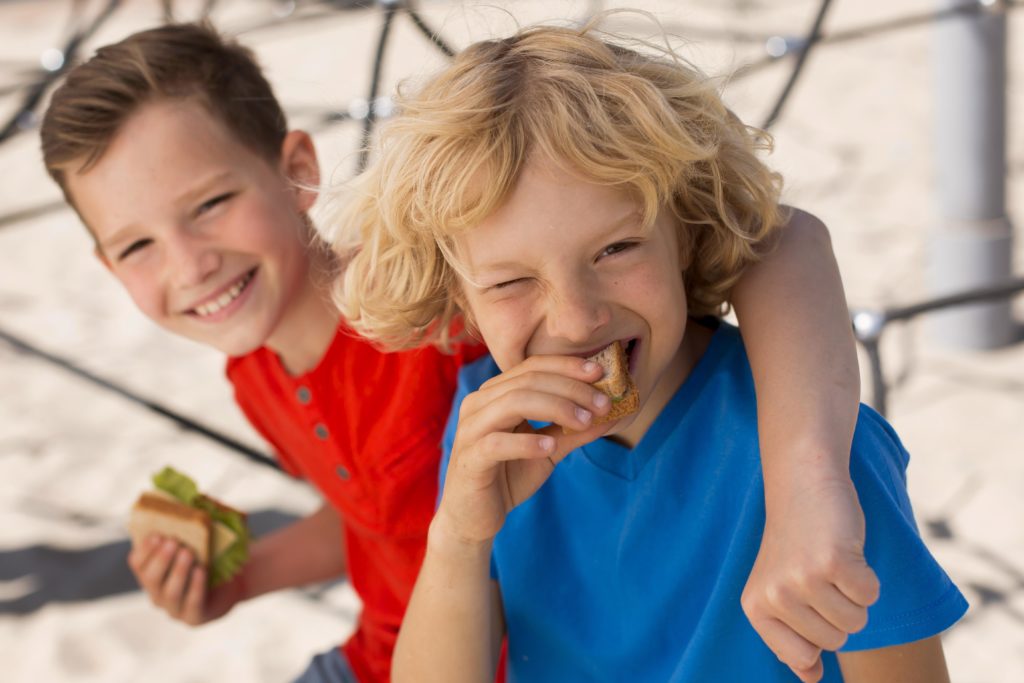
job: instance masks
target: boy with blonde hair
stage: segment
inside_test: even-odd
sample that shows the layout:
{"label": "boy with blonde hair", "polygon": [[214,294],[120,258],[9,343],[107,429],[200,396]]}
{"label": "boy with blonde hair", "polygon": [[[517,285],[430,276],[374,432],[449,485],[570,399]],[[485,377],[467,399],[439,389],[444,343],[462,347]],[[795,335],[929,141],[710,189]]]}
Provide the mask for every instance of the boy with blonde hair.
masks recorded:
{"label": "boy with blonde hair", "polygon": [[[591,29],[534,28],[504,40],[478,42],[401,104],[402,114],[381,131],[380,157],[366,173],[338,225],[358,228],[336,246],[348,263],[335,297],[357,331],[396,348],[446,342],[441,333],[460,315],[488,346],[491,355],[463,369],[445,443],[443,494],[429,532],[426,556],[399,636],[394,665],[395,681],[487,681],[493,678],[499,641],[507,634],[510,681],[791,681],[789,665],[805,680],[936,683],[948,679],[937,634],[960,618],[967,604],[918,537],[905,487],[906,454],[890,427],[869,408],[861,408],[845,473],[821,461],[803,463],[834,488],[801,490],[793,461],[775,452],[773,417],[795,404],[776,405],[771,362],[781,362],[801,380],[807,371],[783,352],[769,353],[763,318],[738,310],[744,336],[717,317],[767,261],[789,212],[779,207],[779,179],[757,158],[766,136],[738,121],[704,78],[672,55],[653,57],[603,40]],[[851,477],[866,513],[868,561],[881,578],[881,597],[867,611],[872,585],[856,574],[806,574],[796,585],[778,582],[767,593],[775,612],[766,616],[743,589],[772,535],[779,505],[802,519],[807,536],[790,539],[793,549],[827,547],[830,567],[846,568],[845,558],[836,552],[829,510],[844,506]],[[640,405],[637,413],[605,424],[611,401],[592,385],[603,373],[589,357],[616,341],[625,346]],[[786,318],[789,300],[761,305]],[[803,318],[793,325],[810,339],[817,329]],[[813,220],[796,211],[790,226]]]}

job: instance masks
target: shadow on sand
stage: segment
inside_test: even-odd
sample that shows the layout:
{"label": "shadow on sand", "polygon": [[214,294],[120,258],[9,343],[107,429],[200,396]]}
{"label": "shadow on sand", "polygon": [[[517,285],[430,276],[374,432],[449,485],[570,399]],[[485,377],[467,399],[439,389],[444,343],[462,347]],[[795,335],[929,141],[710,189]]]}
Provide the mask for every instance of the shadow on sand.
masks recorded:
{"label": "shadow on sand", "polygon": [[[40,545],[0,551],[0,583],[15,587],[14,591],[7,590],[8,595],[0,594],[0,614],[26,615],[54,602],[76,602],[93,600],[138,590],[138,584],[125,562],[131,544],[126,540],[85,549],[69,550]],[[298,520],[295,516],[275,510],[266,510],[249,514],[250,531],[257,537]]]}

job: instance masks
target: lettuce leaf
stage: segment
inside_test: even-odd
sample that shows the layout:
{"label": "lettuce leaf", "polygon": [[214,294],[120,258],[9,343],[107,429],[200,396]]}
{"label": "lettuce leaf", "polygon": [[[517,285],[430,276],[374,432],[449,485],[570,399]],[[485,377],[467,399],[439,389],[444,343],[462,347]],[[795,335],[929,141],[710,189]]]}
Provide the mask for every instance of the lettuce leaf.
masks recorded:
{"label": "lettuce leaf", "polygon": [[166,467],[151,478],[156,488],[173,496],[187,505],[194,506],[193,502],[199,495],[198,487],[192,479],[170,467]]}
{"label": "lettuce leaf", "polygon": [[211,561],[208,576],[208,583],[209,587],[215,587],[229,581],[237,574],[248,559],[248,539],[240,539]]}
{"label": "lettuce leaf", "polygon": [[202,510],[210,515],[211,520],[222,523],[237,535],[236,541],[223,552],[211,560],[208,572],[208,585],[212,587],[225,583],[236,575],[249,556],[249,534],[244,515],[239,512],[221,507],[211,499],[199,493],[198,487],[192,479],[170,467],[166,467],[151,478],[156,488],[169,494],[187,505]]}
{"label": "lettuce leaf", "polygon": [[210,564],[208,582],[211,587],[227,582],[237,573],[248,558],[249,534],[244,514],[221,506],[206,496],[198,495],[192,502],[193,506],[208,513],[213,521],[222,523],[236,535],[236,541],[223,552],[213,559]]}

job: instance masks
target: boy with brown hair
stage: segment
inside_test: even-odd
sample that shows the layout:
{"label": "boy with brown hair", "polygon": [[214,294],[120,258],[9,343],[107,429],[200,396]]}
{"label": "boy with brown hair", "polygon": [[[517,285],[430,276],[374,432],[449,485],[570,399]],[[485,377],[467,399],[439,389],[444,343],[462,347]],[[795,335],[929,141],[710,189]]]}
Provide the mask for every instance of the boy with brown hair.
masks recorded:
{"label": "boy with brown hair", "polygon": [[[387,681],[394,642],[422,558],[435,501],[441,437],[460,365],[481,352],[477,346],[450,345],[451,356],[430,348],[386,355],[352,333],[331,304],[326,285],[339,266],[307,218],[320,177],[310,136],[289,129],[272,91],[248,52],[204,27],[181,25],[144,31],[105,48],[73,71],[55,93],[41,130],[46,166],[95,239],[97,257],[124,286],[143,313],[168,330],[225,352],[237,402],[258,431],[273,445],[285,470],[310,481],[327,501],[316,514],[254,543],[251,559],[237,580],[207,592],[203,572],[174,541],[158,538],[132,551],[129,562],[153,602],[178,619],[195,625],[221,616],[242,600],[285,587],[347,574],[364,605],[355,635],[342,648],[318,657],[304,680]],[[810,681],[820,672],[819,648],[857,628],[878,591],[874,576],[862,558],[863,522],[846,468],[859,388],[854,349],[842,291],[825,230],[815,219],[797,212],[780,235],[778,247],[736,281],[728,294],[743,322],[762,405],[762,445],[771,488],[765,538],[747,588],[756,629],[782,658]],[[842,611],[824,635],[793,616],[839,594]],[[398,302],[413,327],[431,319]],[[797,489],[816,512],[812,517],[792,505]],[[777,606],[767,598],[781,587],[794,599]],[[457,310],[454,301],[434,301],[440,309]]]}
{"label": "boy with brown hair", "polygon": [[236,401],[253,425],[273,446],[285,471],[312,483],[327,502],[313,515],[254,543],[250,560],[235,581],[207,591],[205,573],[187,550],[171,539],[153,538],[130,552],[129,564],[153,602],[180,621],[196,625],[220,617],[240,601],[283,588],[347,575],[365,604],[354,636],[340,648],[316,658],[306,675],[308,680],[387,681],[394,638],[423,553],[423,539],[433,508],[439,440],[463,355],[430,351],[385,355],[347,330],[325,290],[337,265],[307,217],[320,179],[315,150],[307,133],[288,130],[284,114],[250,52],[200,25],[178,25],[145,31],[99,50],[92,59],[73,70],[54,95],[41,128],[45,165],[92,234],[97,257],[121,283],[144,314],[169,331],[224,351]]}

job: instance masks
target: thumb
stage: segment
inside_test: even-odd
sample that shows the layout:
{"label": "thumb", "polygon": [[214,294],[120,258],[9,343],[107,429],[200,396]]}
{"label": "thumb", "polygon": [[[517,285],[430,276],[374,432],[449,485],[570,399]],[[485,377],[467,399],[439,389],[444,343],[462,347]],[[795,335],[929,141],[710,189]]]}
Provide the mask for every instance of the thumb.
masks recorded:
{"label": "thumb", "polygon": [[875,572],[868,564],[862,552],[850,552],[844,560],[844,567],[838,574],[835,583],[837,588],[853,602],[863,607],[867,607],[876,602],[880,593],[880,582]]}

